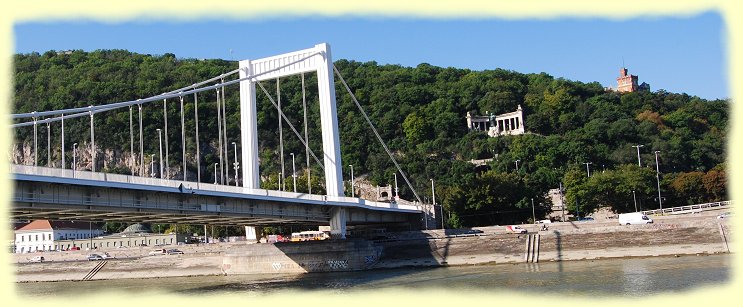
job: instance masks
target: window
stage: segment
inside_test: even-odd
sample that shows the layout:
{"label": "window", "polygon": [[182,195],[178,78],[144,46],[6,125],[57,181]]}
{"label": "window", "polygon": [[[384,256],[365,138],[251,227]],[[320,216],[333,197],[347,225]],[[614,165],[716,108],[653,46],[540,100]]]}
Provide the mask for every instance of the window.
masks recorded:
{"label": "window", "polygon": [[39,234],[35,235],[35,241],[39,241],[39,236],[37,235]]}

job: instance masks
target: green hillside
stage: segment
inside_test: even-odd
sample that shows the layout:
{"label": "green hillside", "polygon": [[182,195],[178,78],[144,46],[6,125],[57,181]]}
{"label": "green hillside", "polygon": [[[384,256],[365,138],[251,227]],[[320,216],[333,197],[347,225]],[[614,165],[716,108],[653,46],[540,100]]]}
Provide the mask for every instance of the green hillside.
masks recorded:
{"label": "green hillside", "polygon": [[[725,164],[729,100],[710,101],[689,95],[662,91],[625,93],[607,92],[598,82],[586,83],[556,78],[545,73],[526,74],[500,69],[481,71],[437,67],[426,64],[410,67],[340,60],[335,63],[420,194],[431,196],[431,179],[435,179],[437,203],[443,204],[449,226],[473,226],[512,223],[531,220],[533,198],[538,216],[544,216],[551,206],[544,193],[564,182],[567,202],[571,210],[588,211],[605,204],[619,212],[634,211],[632,189],[643,209],[657,208],[654,150],[660,150],[661,188],[665,207],[727,199]],[[237,68],[235,61],[180,59],[172,54],[154,56],[137,54],[122,50],[102,50],[91,52],[75,51],[68,53],[16,54],[14,113],[50,110],[117,102],[152,96],[212,77]],[[367,174],[374,184],[391,185],[395,169],[342,85],[336,82],[343,165],[353,164],[355,174]],[[280,169],[278,153],[278,120],[276,111],[258,87],[260,165],[266,188],[275,187]],[[199,133],[201,141],[202,181],[213,181],[213,164],[218,161],[215,91],[199,95]],[[519,104],[524,110],[527,135],[490,138],[483,132],[470,132],[466,126],[465,114],[505,113],[515,110]],[[129,112],[128,108],[96,117],[96,146],[120,152],[129,152]],[[294,126],[302,131],[302,93],[299,75],[280,80],[282,107]],[[320,156],[321,151],[316,78],[307,73],[306,82],[311,147]],[[145,155],[158,152],[156,129],[163,126],[162,102],[144,106]],[[175,98],[168,105],[170,164],[175,169],[180,165],[181,152],[179,107]],[[296,154],[298,169],[305,169],[304,147],[285,124],[283,128],[287,177],[291,178],[291,152]],[[228,142],[239,141],[238,87],[227,88]],[[66,121],[66,143],[84,143],[89,139],[88,118]],[[194,105],[192,96],[186,98],[187,153],[193,158]],[[15,130],[16,143],[32,143],[33,128],[26,127]],[[314,193],[323,190],[320,166],[313,165]],[[486,169],[476,169],[468,160],[498,157]],[[46,161],[46,129],[41,129],[39,161]],[[411,191],[400,181],[402,198],[413,199]],[[645,145],[641,150],[642,167],[637,167],[636,143]],[[276,82],[262,82],[271,95],[276,95]],[[129,172],[125,166],[111,166],[108,171]],[[306,191],[306,179],[299,178],[298,191]],[[591,162],[591,178],[587,178],[584,162]],[[52,150],[52,160],[60,160],[58,146]],[[59,133],[52,132],[52,142],[59,145]],[[513,161],[520,160],[517,173]]]}

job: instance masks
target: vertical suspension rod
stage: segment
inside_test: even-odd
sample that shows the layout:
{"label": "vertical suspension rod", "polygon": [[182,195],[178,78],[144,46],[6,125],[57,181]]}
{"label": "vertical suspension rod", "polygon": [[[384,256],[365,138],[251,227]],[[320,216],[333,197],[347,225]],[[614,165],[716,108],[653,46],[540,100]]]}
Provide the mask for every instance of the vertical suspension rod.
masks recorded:
{"label": "vertical suspension rod", "polygon": [[181,126],[182,134],[181,132],[182,140],[182,159],[183,177],[183,181],[187,181],[186,170],[187,170],[186,157],[186,148],[185,129],[184,104],[184,100],[183,96],[180,96],[180,106],[181,122]]}
{"label": "vertical suspension rod", "polygon": [[142,110],[142,104],[138,104],[139,116],[139,130],[140,152],[140,176],[147,177],[146,170],[144,163],[143,142],[143,131]]}
{"label": "vertical suspension rod", "polygon": [[38,156],[37,151],[38,147],[37,142],[37,117],[34,117],[33,119],[34,143],[34,166],[38,166]]}
{"label": "vertical suspension rod", "polygon": [[129,121],[130,125],[129,129],[130,133],[130,150],[131,158],[130,167],[130,171],[132,175],[136,175],[135,168],[136,162],[135,164],[136,158],[136,156],[134,152],[134,148],[133,125],[133,114],[132,105],[130,105],[129,108]]}
{"label": "vertical suspension rod", "polygon": [[196,150],[196,154],[197,174],[197,182],[201,183],[200,170],[200,159],[199,136],[198,113],[198,94],[194,92],[194,99],[195,111],[194,115],[195,117],[195,132]]}
{"label": "vertical suspension rod", "polygon": [[94,114],[92,111],[88,111],[90,112],[90,124],[91,144],[91,148],[92,172],[96,172],[96,151],[94,133]]}
{"label": "vertical suspension rod", "polygon": [[[227,134],[227,120],[225,92],[225,88],[226,87],[222,86],[221,90],[222,98],[221,96],[222,108],[222,115],[223,125],[222,123],[224,142],[223,140],[224,148],[224,156],[225,162],[224,166],[225,180],[225,184],[227,184],[229,180],[229,162]],[[220,83],[224,83],[224,78],[222,78]],[[235,183],[237,187],[237,179]]]}
{"label": "vertical suspension rod", "polygon": [[286,190],[285,189],[285,181],[283,180],[285,177],[284,161],[283,148],[283,135],[281,109],[280,86],[280,82],[278,77],[276,80],[276,89],[278,109],[279,136],[280,150],[281,175],[282,181],[282,185],[278,188],[282,191]]}
{"label": "vertical suspension rod", "polygon": [[[215,169],[215,178],[220,176],[219,182],[224,185],[224,178],[223,159],[222,136],[222,124],[221,117],[220,94],[220,90],[218,87],[216,90],[216,106],[217,112],[218,132],[218,136],[219,142],[218,140],[219,162],[219,176],[217,174]],[[215,179],[215,184],[217,183],[217,180]]]}
{"label": "vertical suspension rod", "polygon": [[311,171],[309,153],[308,124],[306,99],[305,86],[305,82],[304,73],[301,74],[302,97],[304,118],[304,131],[306,155],[307,175],[308,194],[312,194],[311,185]]}
{"label": "vertical suspension rod", "polygon": [[65,170],[66,165],[65,160],[65,146],[64,121],[64,114],[61,114],[61,168]]}
{"label": "vertical suspension rod", "polygon": [[51,123],[47,122],[47,148],[48,160],[47,167],[51,167],[51,135],[50,124]]}
{"label": "vertical suspension rod", "polygon": [[[167,99],[163,99],[163,108],[164,126],[165,138],[164,136],[165,142],[165,179],[169,179],[170,178],[169,173],[169,164],[168,159],[169,155],[168,132],[168,126],[167,105]],[[161,176],[162,178],[162,173]]]}

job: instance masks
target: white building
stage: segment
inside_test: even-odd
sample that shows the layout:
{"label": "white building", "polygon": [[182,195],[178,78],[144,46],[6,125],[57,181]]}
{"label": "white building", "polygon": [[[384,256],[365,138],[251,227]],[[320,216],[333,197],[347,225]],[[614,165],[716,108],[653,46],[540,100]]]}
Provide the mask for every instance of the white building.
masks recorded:
{"label": "white building", "polygon": [[14,244],[16,253],[23,253],[54,250],[58,248],[54,241],[82,239],[87,239],[102,235],[103,231],[94,227],[91,229],[90,224],[86,222],[58,221],[36,220],[16,230]]}
{"label": "white building", "polygon": [[516,111],[497,115],[491,114],[484,116],[473,116],[467,111],[467,125],[470,130],[486,131],[490,137],[496,137],[502,135],[519,135],[525,133],[522,107],[519,104]]}

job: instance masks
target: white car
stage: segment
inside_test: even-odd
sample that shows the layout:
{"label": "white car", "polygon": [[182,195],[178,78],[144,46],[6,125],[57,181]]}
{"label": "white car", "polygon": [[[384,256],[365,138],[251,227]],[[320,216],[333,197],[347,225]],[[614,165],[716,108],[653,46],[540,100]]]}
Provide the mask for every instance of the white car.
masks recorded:
{"label": "white car", "polygon": [[165,255],[167,253],[165,249],[158,249],[156,250],[150,251],[148,255],[153,256],[161,255]]}
{"label": "white car", "polygon": [[45,261],[43,260],[45,260],[43,256],[35,256],[31,258],[30,257],[29,262],[33,262],[40,263]]}
{"label": "white car", "polygon": [[515,233],[520,233],[518,234],[528,233],[526,232],[528,231],[520,226],[514,225],[510,225],[505,227],[508,232]]}
{"label": "white car", "polygon": [[100,260],[104,260],[103,256],[102,256],[98,254],[91,254],[87,256],[87,258],[89,261]]}

